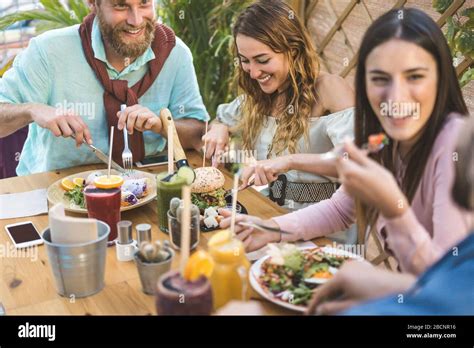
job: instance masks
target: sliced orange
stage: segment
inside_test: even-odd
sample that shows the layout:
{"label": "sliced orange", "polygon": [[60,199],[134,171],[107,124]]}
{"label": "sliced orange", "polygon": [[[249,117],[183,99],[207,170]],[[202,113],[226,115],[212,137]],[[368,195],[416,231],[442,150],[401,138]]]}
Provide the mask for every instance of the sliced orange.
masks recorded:
{"label": "sliced orange", "polygon": [[110,178],[106,175],[98,177],[97,176],[94,180],[94,184],[97,188],[106,189],[118,188],[119,187],[123,184],[124,180],[121,176],[115,175],[110,175]]}
{"label": "sliced orange", "polygon": [[195,281],[203,275],[209,279],[214,269],[214,262],[210,254],[203,250],[199,250],[191,256],[186,264],[183,276],[186,280],[191,281]]}
{"label": "sliced orange", "polygon": [[66,178],[62,179],[60,184],[63,189],[67,191],[70,191],[74,189],[75,188],[75,184],[69,179]]}
{"label": "sliced orange", "polygon": [[83,187],[85,182],[85,179],[83,178],[81,178],[77,177],[79,178],[74,178],[73,181],[72,181],[75,186]]}
{"label": "sliced orange", "polygon": [[230,230],[226,229],[218,232],[211,237],[208,242],[208,247],[216,246],[222,244],[229,242],[232,238],[232,236]]}

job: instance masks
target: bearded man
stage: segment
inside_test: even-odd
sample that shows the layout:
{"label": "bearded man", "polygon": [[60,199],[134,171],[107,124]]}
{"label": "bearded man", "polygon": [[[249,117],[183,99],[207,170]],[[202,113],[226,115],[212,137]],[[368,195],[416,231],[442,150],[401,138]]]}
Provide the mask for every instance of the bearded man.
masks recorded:
{"label": "bearded man", "polygon": [[[166,144],[166,134],[159,117],[160,109],[169,108],[174,118],[179,137],[185,149],[199,148],[205,122],[209,117],[200,95],[190,50],[167,26],[157,23],[154,0],[89,0],[91,12],[80,25],[49,31],[32,39],[27,49],[17,56],[12,67],[0,81],[0,137],[4,137],[29,124],[29,133],[20,157],[17,174],[24,175],[87,164],[100,163],[96,157],[82,142],[92,144],[108,154],[109,128],[115,126],[113,157],[120,164],[123,147],[123,128],[127,129],[134,161],[140,161],[143,157],[155,154],[163,150]],[[120,113],[120,104],[126,104],[127,108]]]}

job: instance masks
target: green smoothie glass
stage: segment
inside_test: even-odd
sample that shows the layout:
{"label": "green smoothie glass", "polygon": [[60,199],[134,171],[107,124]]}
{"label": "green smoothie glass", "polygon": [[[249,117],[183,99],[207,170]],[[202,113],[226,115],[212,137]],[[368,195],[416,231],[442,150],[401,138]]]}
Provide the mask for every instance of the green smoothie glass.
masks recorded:
{"label": "green smoothie glass", "polygon": [[169,233],[168,226],[168,218],[167,213],[170,208],[170,202],[172,198],[176,197],[181,198],[182,188],[187,182],[186,178],[181,177],[177,175],[173,175],[169,181],[163,181],[161,180],[168,176],[168,172],[160,173],[156,176],[157,184],[157,207],[158,221],[160,230],[165,233]]}

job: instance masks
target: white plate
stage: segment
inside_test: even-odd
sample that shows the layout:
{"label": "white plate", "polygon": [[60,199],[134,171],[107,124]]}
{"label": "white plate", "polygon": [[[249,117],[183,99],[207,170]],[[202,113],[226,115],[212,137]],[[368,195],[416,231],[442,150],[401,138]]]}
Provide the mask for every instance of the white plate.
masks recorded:
{"label": "white plate", "polygon": [[[306,310],[306,307],[289,303],[280,299],[262,287],[259,281],[259,278],[262,273],[262,269],[261,267],[264,261],[271,256],[267,255],[258,260],[251,266],[249,279],[252,287],[256,292],[269,301],[274,303],[280,306],[294,311],[303,312]],[[354,259],[359,260],[363,260],[363,258],[357,255],[341,249],[340,249],[327,246],[322,248],[322,250],[327,253],[332,253],[336,255],[347,256]],[[306,247],[297,248],[301,250],[310,249],[314,249],[316,246],[306,246]],[[321,284],[329,280],[327,279],[320,279],[321,282],[316,284]]]}

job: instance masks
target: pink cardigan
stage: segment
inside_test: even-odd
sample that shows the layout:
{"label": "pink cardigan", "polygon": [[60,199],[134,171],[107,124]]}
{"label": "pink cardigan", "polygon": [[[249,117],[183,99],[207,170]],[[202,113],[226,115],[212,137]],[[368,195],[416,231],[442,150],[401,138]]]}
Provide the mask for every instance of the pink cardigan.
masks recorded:
{"label": "pink cardigan", "polygon": [[[472,215],[459,209],[451,199],[451,189],[454,177],[454,151],[458,133],[464,122],[461,118],[453,114],[449,116],[435,141],[418,188],[415,195],[410,208],[400,217],[388,219],[380,215],[376,223],[376,229],[380,236],[380,232],[384,226],[387,233],[385,242],[399,262],[402,271],[417,274],[422,272],[467,235],[472,224]],[[295,212],[274,218],[273,219],[282,229],[295,232],[295,235],[283,235],[283,241],[308,240],[346,229],[355,221],[355,204],[351,196],[341,187],[331,198]]]}

